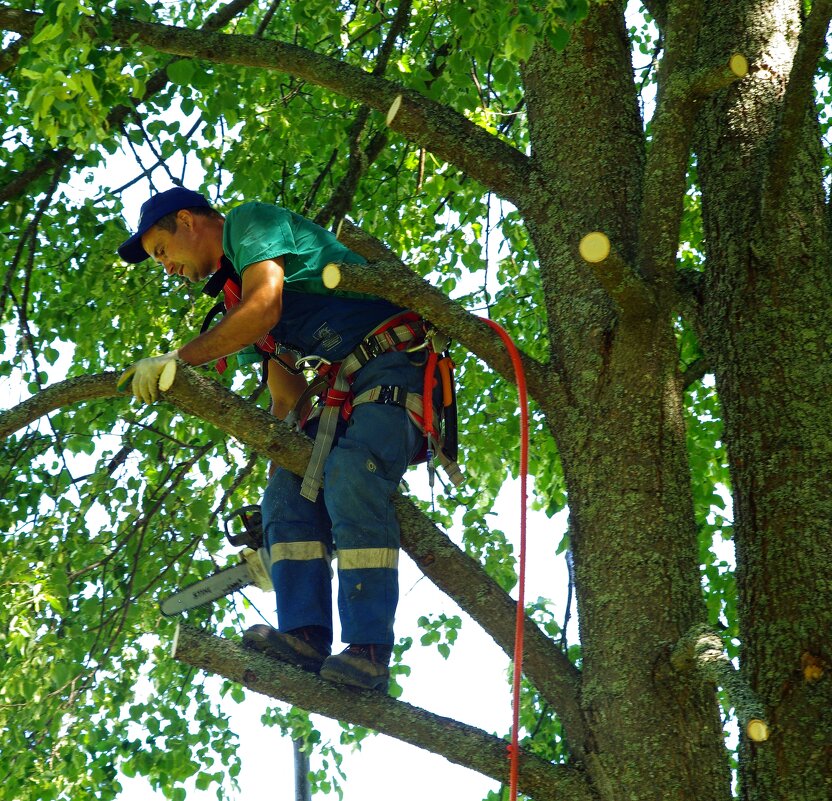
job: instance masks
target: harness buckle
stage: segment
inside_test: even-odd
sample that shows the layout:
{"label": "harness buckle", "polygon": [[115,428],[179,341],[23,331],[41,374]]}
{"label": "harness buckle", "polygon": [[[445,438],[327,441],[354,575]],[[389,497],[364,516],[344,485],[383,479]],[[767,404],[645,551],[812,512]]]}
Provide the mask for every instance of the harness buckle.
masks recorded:
{"label": "harness buckle", "polygon": [[295,361],[295,369],[301,371],[306,369],[310,369],[317,371],[323,366],[331,366],[332,362],[324,357],[316,355],[311,355],[309,356],[302,356]]}
{"label": "harness buckle", "polygon": [[394,385],[380,385],[379,392],[375,400],[378,404],[399,406],[406,408],[406,401],[408,394],[406,389],[400,386]]}
{"label": "harness buckle", "polygon": [[364,363],[376,358],[386,352],[388,349],[381,344],[376,336],[371,336],[360,343],[359,348]]}

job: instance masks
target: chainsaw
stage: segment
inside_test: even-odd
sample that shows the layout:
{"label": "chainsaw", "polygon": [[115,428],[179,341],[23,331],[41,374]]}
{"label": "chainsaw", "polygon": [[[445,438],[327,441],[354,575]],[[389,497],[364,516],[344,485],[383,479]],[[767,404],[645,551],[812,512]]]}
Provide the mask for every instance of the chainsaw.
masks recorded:
{"label": "chainsaw", "polygon": [[[273,590],[270,574],[270,556],[264,545],[261,513],[259,506],[246,506],[234,512],[225,519],[226,538],[233,547],[243,546],[238,555],[239,563],[221,570],[180,590],[162,601],[159,608],[164,616],[172,616],[213,601],[251,585],[266,591]],[[231,530],[235,525],[242,525],[242,531],[236,532]]]}

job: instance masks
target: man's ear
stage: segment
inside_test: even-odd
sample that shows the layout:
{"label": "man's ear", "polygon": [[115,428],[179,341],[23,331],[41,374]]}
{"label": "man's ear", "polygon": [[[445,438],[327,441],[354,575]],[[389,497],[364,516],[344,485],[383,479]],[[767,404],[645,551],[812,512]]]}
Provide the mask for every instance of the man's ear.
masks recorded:
{"label": "man's ear", "polygon": [[180,224],[187,229],[191,229],[193,226],[193,219],[194,215],[187,209],[180,209],[177,213],[176,219],[178,224]]}

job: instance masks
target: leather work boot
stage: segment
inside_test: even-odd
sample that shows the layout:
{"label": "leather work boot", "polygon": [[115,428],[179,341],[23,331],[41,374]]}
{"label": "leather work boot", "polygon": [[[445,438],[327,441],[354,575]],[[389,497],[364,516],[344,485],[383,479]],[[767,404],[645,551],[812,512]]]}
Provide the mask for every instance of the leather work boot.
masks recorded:
{"label": "leather work boot", "polygon": [[387,692],[389,677],[388,665],[392,651],[392,646],[373,644],[351,644],[341,653],[327,658],[320,670],[320,676],[328,681],[360,688]]}
{"label": "leather work boot", "polygon": [[313,626],[304,627],[285,632],[281,632],[265,624],[255,624],[244,633],[242,641],[244,647],[252,649],[271,657],[298,667],[310,672],[318,672],[324,662],[331,652],[329,631],[323,627]]}

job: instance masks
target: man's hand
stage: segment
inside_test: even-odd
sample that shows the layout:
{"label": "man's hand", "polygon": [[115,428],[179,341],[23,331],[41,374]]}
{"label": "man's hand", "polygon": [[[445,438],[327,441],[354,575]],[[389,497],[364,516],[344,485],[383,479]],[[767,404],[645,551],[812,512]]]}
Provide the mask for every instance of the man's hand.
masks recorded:
{"label": "man's hand", "polygon": [[119,378],[117,384],[118,390],[123,391],[128,380],[132,375],[131,392],[140,402],[149,403],[157,399],[159,390],[164,391],[168,390],[173,383],[176,373],[176,360],[178,356],[178,350],[158,356],[142,359],[127,369]]}

